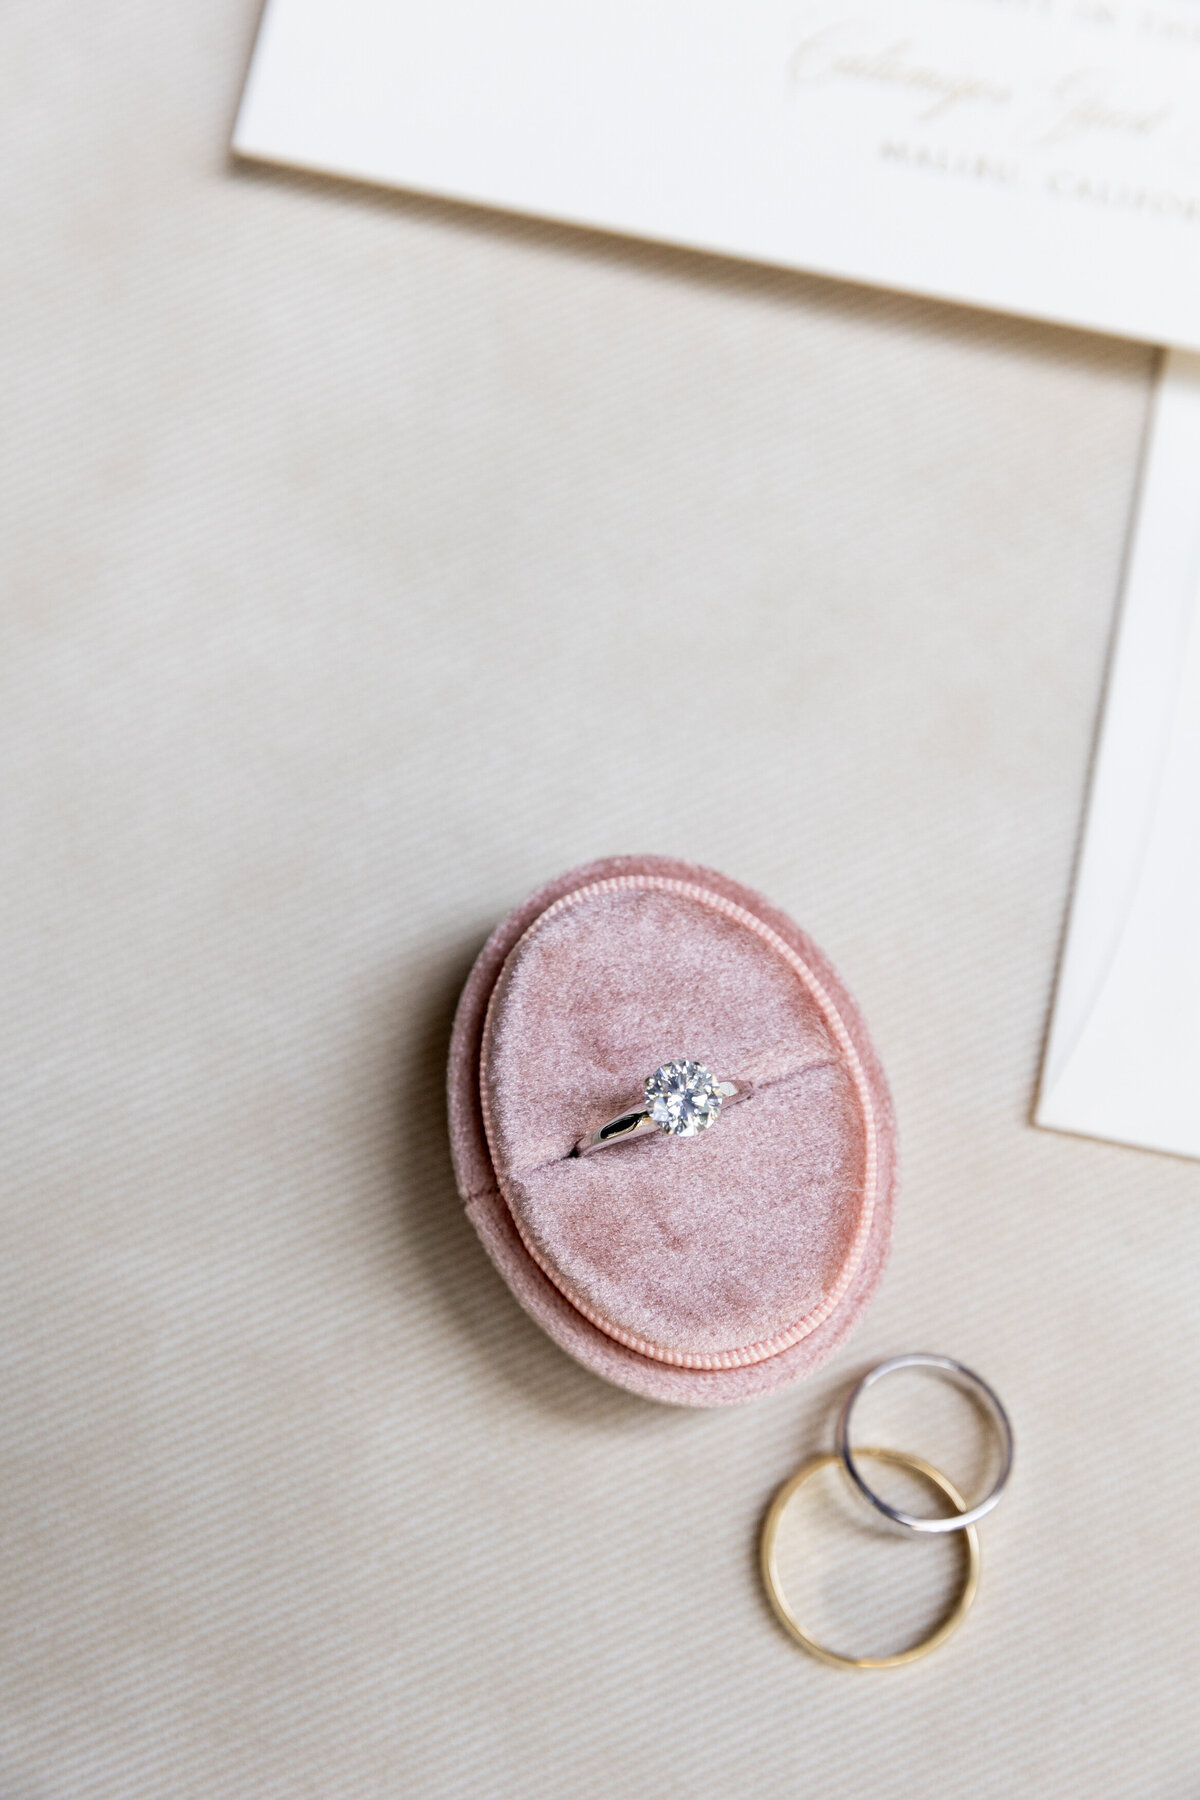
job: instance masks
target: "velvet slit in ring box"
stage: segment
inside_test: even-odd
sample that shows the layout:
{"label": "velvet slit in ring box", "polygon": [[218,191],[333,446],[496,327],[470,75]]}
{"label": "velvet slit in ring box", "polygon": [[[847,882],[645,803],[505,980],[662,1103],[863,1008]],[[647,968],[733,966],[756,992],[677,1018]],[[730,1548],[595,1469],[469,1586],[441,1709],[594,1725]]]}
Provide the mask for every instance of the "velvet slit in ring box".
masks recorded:
{"label": "velvet slit in ring box", "polygon": [[[517,1299],[558,1344],[595,1372],[641,1395],[678,1404],[713,1406],[746,1400],[809,1375],[844,1341],[875,1291],[890,1240],[895,1182],[895,1131],[887,1085],[860,1012],[820,951],[790,919],[756,893],[712,871],[659,857],[620,857],[583,866],[540,889],[499,926],[481,953],[462,992],[453,1032],[449,1071],[450,1130],[457,1183],[482,1242]],[[649,1135],[584,1158],[572,1154],[579,1137],[639,1100],[646,1074],[677,1057],[691,1057],[751,1091],[696,1138]]]}

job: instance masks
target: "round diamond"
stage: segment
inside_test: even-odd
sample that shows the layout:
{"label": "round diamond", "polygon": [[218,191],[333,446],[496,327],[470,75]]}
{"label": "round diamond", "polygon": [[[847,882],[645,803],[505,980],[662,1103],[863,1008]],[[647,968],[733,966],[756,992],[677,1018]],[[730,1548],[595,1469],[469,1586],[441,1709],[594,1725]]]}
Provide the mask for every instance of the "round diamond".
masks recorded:
{"label": "round diamond", "polygon": [[645,1080],[646,1102],[648,1113],[665,1131],[673,1135],[694,1135],[708,1128],[720,1114],[722,1099],[710,1070],[702,1064],[686,1059],[678,1059],[662,1066]]}

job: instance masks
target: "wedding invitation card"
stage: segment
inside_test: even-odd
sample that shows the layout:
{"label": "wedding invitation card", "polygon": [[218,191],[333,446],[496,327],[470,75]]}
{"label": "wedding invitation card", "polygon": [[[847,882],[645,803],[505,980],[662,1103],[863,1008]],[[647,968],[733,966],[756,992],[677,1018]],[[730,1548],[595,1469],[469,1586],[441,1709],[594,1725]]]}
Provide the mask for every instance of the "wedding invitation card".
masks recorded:
{"label": "wedding invitation card", "polygon": [[1040,1124],[1166,1151],[1200,1157],[1200,357],[1177,354],[1170,358],[1159,392],[1091,796],[1089,814],[1036,1116]]}
{"label": "wedding invitation card", "polygon": [[1200,350],[1200,0],[738,0],[438,0],[268,0],[233,142],[240,154]]}

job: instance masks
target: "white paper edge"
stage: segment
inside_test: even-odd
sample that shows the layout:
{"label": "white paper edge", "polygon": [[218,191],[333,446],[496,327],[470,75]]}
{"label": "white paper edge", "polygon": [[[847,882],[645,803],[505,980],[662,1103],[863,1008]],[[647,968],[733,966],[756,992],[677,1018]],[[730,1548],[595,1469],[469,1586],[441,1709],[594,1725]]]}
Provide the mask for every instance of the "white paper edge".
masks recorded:
{"label": "white paper edge", "polygon": [[1057,1104],[1056,1095],[1103,991],[1130,915],[1155,814],[1176,709],[1187,641],[1200,594],[1200,355],[1175,350],[1165,359],[1154,404],[1139,504],[1077,879],[1035,1118],[1038,1124],[1069,1130],[1086,1128]]}

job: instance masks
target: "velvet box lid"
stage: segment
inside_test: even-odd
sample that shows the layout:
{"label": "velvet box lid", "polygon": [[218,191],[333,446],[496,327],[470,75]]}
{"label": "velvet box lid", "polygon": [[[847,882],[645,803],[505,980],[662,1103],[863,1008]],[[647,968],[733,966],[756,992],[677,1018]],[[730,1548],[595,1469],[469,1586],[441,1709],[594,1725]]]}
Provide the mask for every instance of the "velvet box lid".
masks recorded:
{"label": "velvet box lid", "polygon": [[[895,1182],[895,1131],[886,1081],[858,1009],[817,947],[789,918],[749,889],[707,869],[663,858],[620,856],[575,869],[535,893],[495,930],[471,971],[456,1014],[449,1064],[450,1133],[458,1186],[481,1239],[517,1299],[561,1346],[596,1372],[643,1396],[706,1407],[747,1399],[804,1377],[844,1341],[878,1284],[890,1238]],[[647,1073],[675,1057],[691,1057],[752,1091],[695,1139],[655,1135],[582,1158],[571,1154],[580,1136],[638,1099]]]}

